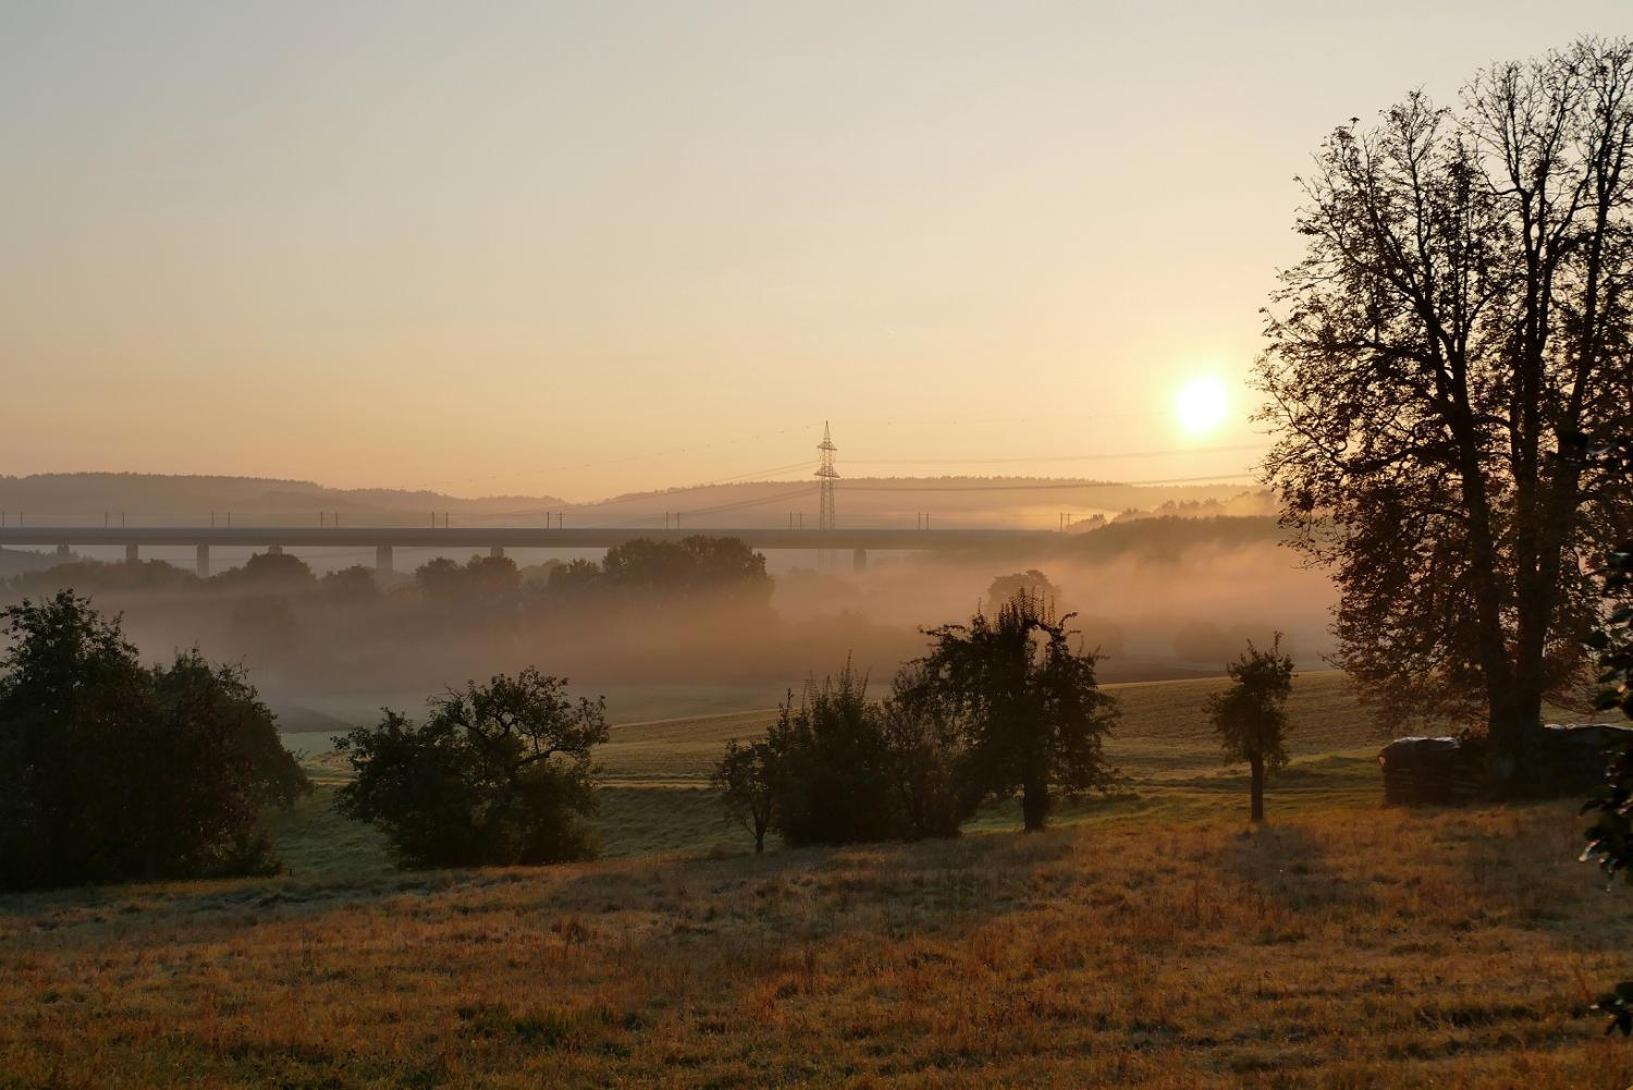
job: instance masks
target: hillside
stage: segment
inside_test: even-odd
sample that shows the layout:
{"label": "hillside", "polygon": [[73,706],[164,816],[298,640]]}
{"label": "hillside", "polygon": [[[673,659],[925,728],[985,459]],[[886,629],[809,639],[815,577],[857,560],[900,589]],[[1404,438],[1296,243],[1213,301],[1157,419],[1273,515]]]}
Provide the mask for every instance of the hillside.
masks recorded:
{"label": "hillside", "polygon": [[[450,515],[453,524],[542,524],[549,513],[561,512],[565,525],[662,526],[678,514],[681,525],[722,527],[779,526],[816,519],[816,485],[811,478],[712,484],[622,495],[594,502],[573,504],[551,495],[465,498],[429,490],[335,489],[307,481],[238,477],[100,473],[62,473],[0,478],[0,510],[38,524],[100,524],[105,516],[125,519],[129,525],[207,524],[213,512],[220,521],[230,512],[239,523],[315,524],[326,511],[351,524],[421,525],[434,513]],[[1246,490],[1242,485],[1137,486],[1083,479],[985,477],[857,478],[841,481],[839,507],[845,525],[915,527],[922,512],[934,526],[997,526],[1054,529],[1064,514],[1087,526],[1094,517],[1108,520],[1126,512],[1186,515],[1258,513],[1259,504],[1234,503]]]}

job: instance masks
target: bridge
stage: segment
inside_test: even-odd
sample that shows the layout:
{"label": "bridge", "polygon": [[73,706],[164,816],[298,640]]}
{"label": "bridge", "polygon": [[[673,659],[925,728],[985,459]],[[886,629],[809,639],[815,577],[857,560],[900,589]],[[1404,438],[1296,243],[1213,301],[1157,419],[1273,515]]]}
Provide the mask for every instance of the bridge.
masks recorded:
{"label": "bridge", "polygon": [[756,549],[851,550],[856,568],[866,567],[868,550],[953,550],[995,545],[1024,546],[1059,542],[1061,535],[1054,531],[987,529],[815,529],[687,528],[683,529],[491,527],[200,527],[14,526],[0,527],[0,546],[48,546],[66,556],[72,546],[124,547],[127,561],[136,562],[143,547],[194,547],[199,575],[209,576],[211,547],[249,548],[280,552],[286,548],[343,547],[375,549],[377,571],[392,572],[394,548],[432,548],[463,551],[487,549],[492,556],[503,556],[506,548],[553,549],[606,549],[637,539],[677,541],[694,536],[735,537]]}

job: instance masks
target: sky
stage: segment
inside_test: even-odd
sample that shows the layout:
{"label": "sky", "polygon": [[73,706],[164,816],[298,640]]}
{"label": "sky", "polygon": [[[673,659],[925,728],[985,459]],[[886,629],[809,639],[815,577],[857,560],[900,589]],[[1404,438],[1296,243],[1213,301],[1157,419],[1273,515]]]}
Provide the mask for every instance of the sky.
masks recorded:
{"label": "sky", "polygon": [[843,475],[1032,474],[1154,481],[1244,473],[1267,443],[1246,384],[1275,270],[1298,258],[1296,175],[1333,125],[1375,113],[1419,85],[1445,100],[1480,66],[1564,45],[1577,35],[1633,33],[1628,0],[1373,2],[665,2],[0,3],[0,474],[100,470],[297,477],[337,486],[429,487],[460,495],[553,494],[573,500],[718,479],[807,475],[827,420]]}

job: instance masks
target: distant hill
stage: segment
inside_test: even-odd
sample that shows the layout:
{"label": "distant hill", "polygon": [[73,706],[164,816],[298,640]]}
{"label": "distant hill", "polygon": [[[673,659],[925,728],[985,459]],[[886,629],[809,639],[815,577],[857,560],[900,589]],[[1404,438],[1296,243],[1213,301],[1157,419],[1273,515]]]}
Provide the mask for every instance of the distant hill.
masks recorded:
{"label": "distant hill", "polygon": [[461,498],[427,490],[335,489],[308,481],[244,477],[118,473],[51,473],[16,477],[0,475],[0,507],[14,522],[19,512],[31,523],[85,524],[124,517],[130,525],[207,524],[213,512],[223,524],[228,516],[244,522],[302,524],[318,521],[320,512],[338,513],[343,522],[377,525],[418,525],[428,522],[432,512],[449,513],[456,524],[462,517],[491,516],[526,509],[537,511],[563,509],[568,505],[556,496]]}
{"label": "distant hill", "polygon": [[[115,473],[62,473],[0,478],[0,511],[36,524],[84,524],[124,518],[129,525],[208,524],[213,512],[218,524],[225,522],[302,525],[319,521],[322,513],[338,513],[344,524],[423,525],[436,513],[448,513],[453,525],[544,524],[550,513],[561,512],[564,525],[745,528],[816,523],[817,489],[813,479],[723,483],[626,494],[595,502],[574,504],[553,496],[457,497],[429,490],[333,489],[308,481],[244,477]],[[912,528],[925,516],[932,527],[1029,527],[1054,530],[1065,515],[1077,530],[1090,530],[1114,518],[1145,514],[1203,517],[1261,507],[1261,500],[1243,485],[1136,486],[1092,479],[1023,477],[940,477],[932,478],[849,478],[839,481],[838,506],[840,525]]]}

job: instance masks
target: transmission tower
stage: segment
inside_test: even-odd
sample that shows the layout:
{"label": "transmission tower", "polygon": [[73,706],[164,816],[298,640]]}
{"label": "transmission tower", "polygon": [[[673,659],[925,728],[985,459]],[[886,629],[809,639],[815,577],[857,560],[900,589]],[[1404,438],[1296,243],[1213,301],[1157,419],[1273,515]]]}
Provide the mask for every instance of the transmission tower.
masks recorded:
{"label": "transmission tower", "polygon": [[837,481],[840,477],[834,466],[834,457],[837,447],[833,444],[827,422],[825,422],[823,440],[817,447],[820,453],[820,464],[814,474],[820,478],[820,491],[818,528],[822,530],[831,530],[836,528],[835,506],[835,494]]}

